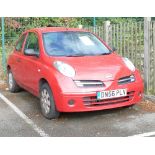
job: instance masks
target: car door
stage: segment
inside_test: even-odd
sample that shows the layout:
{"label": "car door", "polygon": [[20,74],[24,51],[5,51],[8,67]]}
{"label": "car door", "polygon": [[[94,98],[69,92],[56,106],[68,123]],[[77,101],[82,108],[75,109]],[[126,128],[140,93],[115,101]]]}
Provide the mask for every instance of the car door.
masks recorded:
{"label": "car door", "polygon": [[[40,69],[39,69],[41,64],[40,59],[40,55],[39,57],[40,52],[39,48],[38,35],[34,32],[29,32],[27,37],[24,49],[24,58],[22,63],[23,69],[23,71],[22,71],[24,75],[23,78],[24,87],[29,91],[34,94],[34,95],[38,93],[38,89],[40,76]],[[34,52],[36,52],[38,56],[34,56],[26,55],[25,52],[27,49],[34,50]]]}
{"label": "car door", "polygon": [[15,45],[15,50],[14,50],[12,58],[13,60],[11,65],[11,69],[15,79],[19,85],[20,83],[21,85],[23,76],[21,73],[22,67],[22,65],[23,51],[25,39],[26,38],[26,34],[27,33],[23,34],[17,42],[16,47]]}

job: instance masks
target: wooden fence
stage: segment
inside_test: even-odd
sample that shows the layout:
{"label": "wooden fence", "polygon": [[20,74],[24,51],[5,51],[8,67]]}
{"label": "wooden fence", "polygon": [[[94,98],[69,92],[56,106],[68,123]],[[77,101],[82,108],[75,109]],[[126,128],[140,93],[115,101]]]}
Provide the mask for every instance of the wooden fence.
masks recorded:
{"label": "wooden fence", "polygon": [[147,90],[148,94],[153,95],[151,94],[155,95],[155,22],[148,22],[148,27],[147,25],[148,30],[146,34],[148,38],[147,39],[144,43],[147,44],[144,46],[148,46],[148,51],[149,52],[145,51],[147,53],[143,53],[145,54],[145,58],[144,59],[146,62],[146,69],[145,69],[147,73],[146,74],[145,79],[146,77]]}
{"label": "wooden fence", "polygon": [[[143,22],[138,22],[140,23],[134,22],[136,23],[128,23],[112,24],[108,24],[108,28],[105,27],[107,26],[97,27],[95,28],[95,33],[104,40],[112,47],[114,47],[116,48],[118,53],[123,56],[126,57],[127,57],[132,60],[132,61],[135,65],[142,73],[143,75],[144,69],[144,26]],[[88,27],[87,29],[93,32],[94,32],[94,31],[93,27]],[[105,25],[107,25],[106,23]],[[106,32],[107,31],[109,32]]]}

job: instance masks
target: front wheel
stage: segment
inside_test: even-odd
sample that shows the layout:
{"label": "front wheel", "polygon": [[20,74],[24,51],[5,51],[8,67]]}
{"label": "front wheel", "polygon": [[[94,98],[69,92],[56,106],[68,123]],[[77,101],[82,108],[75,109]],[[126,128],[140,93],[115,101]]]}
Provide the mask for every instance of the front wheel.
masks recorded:
{"label": "front wheel", "polygon": [[54,100],[51,89],[50,88],[48,84],[46,83],[45,83],[41,86],[40,95],[40,101],[41,109],[43,116],[47,118],[48,119],[58,118],[60,113],[57,111]]}

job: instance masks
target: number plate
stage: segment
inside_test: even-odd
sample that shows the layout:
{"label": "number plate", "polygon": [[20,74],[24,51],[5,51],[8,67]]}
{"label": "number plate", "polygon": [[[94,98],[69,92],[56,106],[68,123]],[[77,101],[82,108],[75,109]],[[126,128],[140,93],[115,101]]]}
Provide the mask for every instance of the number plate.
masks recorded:
{"label": "number plate", "polygon": [[104,99],[115,98],[120,97],[127,96],[127,89],[118,89],[114,90],[110,90],[108,91],[97,92],[97,99]]}

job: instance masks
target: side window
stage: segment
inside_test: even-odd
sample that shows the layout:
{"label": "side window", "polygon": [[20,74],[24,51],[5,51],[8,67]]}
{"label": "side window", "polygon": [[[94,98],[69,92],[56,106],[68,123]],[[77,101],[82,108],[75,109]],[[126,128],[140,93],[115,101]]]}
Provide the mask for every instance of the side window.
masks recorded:
{"label": "side window", "polygon": [[39,49],[38,38],[36,34],[31,32],[28,34],[28,36],[26,42],[25,49],[23,50],[30,49],[34,50],[34,52],[39,53]]}
{"label": "side window", "polygon": [[16,51],[21,51],[23,43],[24,43],[25,38],[26,34],[23,34],[21,38],[19,40],[16,45]]}

